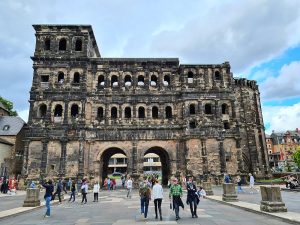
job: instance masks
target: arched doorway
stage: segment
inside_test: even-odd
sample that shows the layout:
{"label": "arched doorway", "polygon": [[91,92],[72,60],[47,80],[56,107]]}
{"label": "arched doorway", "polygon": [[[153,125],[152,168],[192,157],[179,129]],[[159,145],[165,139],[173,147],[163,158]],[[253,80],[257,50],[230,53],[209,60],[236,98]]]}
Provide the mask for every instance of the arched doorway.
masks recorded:
{"label": "arched doorway", "polygon": [[123,175],[127,174],[127,158],[126,154],[123,150],[119,148],[113,147],[114,148],[109,148],[104,151],[101,156],[100,161],[100,175],[102,179],[102,183],[108,176],[119,177],[121,178],[122,173]]}
{"label": "arched doorway", "polygon": [[[162,182],[163,186],[168,184],[168,180],[170,173],[170,161],[168,152],[164,149],[160,147],[153,147],[149,149],[144,153],[144,174],[151,173],[151,170],[148,169],[152,169],[152,170],[154,174],[160,173]],[[159,160],[157,160],[157,155],[159,158]],[[158,171],[158,168],[160,164],[160,168]],[[153,167],[151,168],[148,167]],[[155,170],[154,172],[153,169]]]}

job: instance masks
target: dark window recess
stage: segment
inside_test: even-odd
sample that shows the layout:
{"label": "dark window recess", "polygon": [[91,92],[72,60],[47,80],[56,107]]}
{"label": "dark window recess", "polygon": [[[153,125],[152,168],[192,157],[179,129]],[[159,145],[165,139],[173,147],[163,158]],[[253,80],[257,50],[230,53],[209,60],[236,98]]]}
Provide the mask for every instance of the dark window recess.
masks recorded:
{"label": "dark window recess", "polygon": [[112,76],[111,79],[111,86],[118,86],[118,77],[116,76]]}
{"label": "dark window recess", "polygon": [[74,104],[73,106],[72,104],[71,111],[71,116],[73,117],[77,117],[79,113],[79,109],[78,105]]}
{"label": "dark window recess", "polygon": [[195,121],[191,121],[189,124],[189,126],[191,129],[195,129],[196,127],[196,122]]}
{"label": "dark window recess", "polygon": [[38,112],[38,116],[41,117],[45,117],[46,115],[47,110],[47,106],[44,104],[42,104],[39,108]]}
{"label": "dark window recess", "polygon": [[205,114],[212,114],[212,108],[211,104],[205,104]]}
{"label": "dark window recess", "polygon": [[49,82],[49,76],[47,75],[42,75],[41,78],[41,82]]}
{"label": "dark window recess", "polygon": [[127,75],[126,75],[124,80],[125,84],[127,82],[131,82],[131,76]]}
{"label": "dark window recess", "polygon": [[103,107],[99,107],[97,110],[97,118],[101,120],[102,119],[104,118],[104,112]]}
{"label": "dark window recess", "polygon": [[224,122],[224,129],[230,129],[230,127],[229,122]]}
{"label": "dark window recess", "polygon": [[102,75],[98,76],[98,86],[101,85],[99,86],[104,86],[105,82],[104,84],[104,77],[105,76]]}
{"label": "dark window recess", "polygon": [[56,105],[54,112],[54,116],[57,117],[61,117],[62,115],[63,110],[61,105]]}
{"label": "dark window recess", "polygon": [[228,106],[226,104],[222,104],[222,114],[228,114]]}
{"label": "dark window recess", "polygon": [[138,118],[145,118],[145,108],[143,107],[139,107],[138,112]]}
{"label": "dark window recess", "polygon": [[117,117],[117,108],[116,107],[112,107],[111,110],[111,117],[112,119],[116,119]]}
{"label": "dark window recess", "polygon": [[80,74],[77,72],[75,72],[74,75],[73,83],[80,83]]}
{"label": "dark window recess", "polygon": [[64,81],[64,73],[63,72],[59,72],[58,75],[58,81],[59,83],[63,83]]}
{"label": "dark window recess", "polygon": [[153,76],[152,74],[151,79],[150,85],[152,86],[156,86],[157,84],[157,78],[154,74]]}
{"label": "dark window recess", "polygon": [[219,71],[215,71],[215,79],[217,80],[221,80],[221,76]]}
{"label": "dark window recess", "polygon": [[82,40],[81,39],[77,39],[75,43],[75,51],[82,51]]}
{"label": "dark window recess", "polygon": [[130,107],[126,107],[125,110],[125,118],[131,118],[131,108]]}
{"label": "dark window recess", "polygon": [[196,113],[195,110],[195,105],[193,104],[192,103],[189,107],[190,115],[194,115]]}
{"label": "dark window recess", "polygon": [[193,78],[194,80],[194,76],[193,72],[189,71],[188,74],[188,83],[193,83],[194,82]]}
{"label": "dark window recess", "polygon": [[144,82],[144,76],[140,75],[139,77],[138,75],[138,82]]}
{"label": "dark window recess", "polygon": [[61,51],[65,51],[67,46],[67,42],[66,39],[61,39],[59,42],[59,50]]}
{"label": "dark window recess", "polygon": [[154,106],[152,109],[152,118],[157,119],[158,117],[158,107]]}
{"label": "dark window recess", "polygon": [[169,86],[170,84],[170,76],[166,75],[164,77],[164,86]]}
{"label": "dark window recess", "polygon": [[165,114],[167,119],[173,118],[172,117],[172,108],[169,106],[167,106],[165,110]]}
{"label": "dark window recess", "polygon": [[46,39],[44,43],[44,50],[46,50],[46,51],[50,50],[51,44],[51,43],[50,39]]}
{"label": "dark window recess", "polygon": [[55,169],[55,165],[53,164],[50,166],[51,170],[54,170]]}
{"label": "dark window recess", "polygon": [[9,125],[5,125],[3,128],[3,131],[8,131],[10,127]]}

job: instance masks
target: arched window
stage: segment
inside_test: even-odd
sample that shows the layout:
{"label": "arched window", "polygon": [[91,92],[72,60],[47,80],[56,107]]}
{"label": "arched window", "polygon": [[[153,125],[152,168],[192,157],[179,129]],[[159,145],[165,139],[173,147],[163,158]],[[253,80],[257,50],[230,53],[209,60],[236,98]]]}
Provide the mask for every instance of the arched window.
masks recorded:
{"label": "arched window", "polygon": [[98,86],[105,86],[104,76],[103,75],[99,75],[101,76],[98,76]]}
{"label": "arched window", "polygon": [[193,83],[194,75],[192,71],[189,71],[188,74],[188,83]]}
{"label": "arched window", "polygon": [[227,104],[223,103],[225,104],[222,104],[222,114],[228,114],[228,108]]}
{"label": "arched window", "polygon": [[124,114],[125,118],[131,118],[131,108],[130,107],[126,107],[125,109],[125,113],[124,111],[125,115]]}
{"label": "arched window", "polygon": [[211,104],[205,104],[205,114],[212,114],[212,108]]}
{"label": "arched window", "polygon": [[229,122],[225,121],[224,124],[224,129],[230,129],[230,125]]}
{"label": "arched window", "polygon": [[71,116],[73,117],[77,117],[79,113],[79,108],[77,104],[73,104],[71,107]]}
{"label": "arched window", "polygon": [[157,119],[158,117],[158,107],[154,106],[153,108],[152,106],[152,118]]}
{"label": "arched window", "polygon": [[77,72],[75,72],[74,75],[73,83],[80,83],[80,74]]}
{"label": "arched window", "polygon": [[114,74],[111,78],[111,86],[113,87],[117,87],[118,85],[118,77],[115,75]]}
{"label": "arched window", "polygon": [[97,112],[97,117],[100,121],[101,120],[104,118],[104,111],[103,107],[98,107]]}
{"label": "arched window", "polygon": [[164,83],[163,81],[164,86],[169,86],[170,84],[170,76],[169,75],[165,75],[164,78]]}
{"label": "arched window", "polygon": [[138,77],[138,86],[144,86],[144,76],[140,75]]}
{"label": "arched window", "polygon": [[138,112],[138,118],[145,118],[145,108],[143,107],[139,107]]}
{"label": "arched window", "polygon": [[75,43],[75,51],[82,51],[82,40],[81,39],[77,39]]}
{"label": "arched window", "polygon": [[195,105],[193,104],[192,103],[189,107],[189,109],[190,115],[194,115],[195,113]]}
{"label": "arched window", "polygon": [[156,86],[157,84],[157,78],[154,74],[153,76],[152,74],[151,79],[150,85],[152,86]]}
{"label": "arched window", "polygon": [[46,51],[50,50],[51,44],[51,42],[49,38],[47,38],[44,43],[44,50],[46,50]]}
{"label": "arched window", "polygon": [[221,76],[219,71],[215,71],[215,78],[216,80],[220,80],[221,78]]}
{"label": "arched window", "polygon": [[64,83],[64,73],[63,72],[59,72],[58,75],[58,83]]}
{"label": "arched window", "polygon": [[131,86],[132,82],[131,80],[131,76],[130,75],[126,75],[124,79],[125,86]]}
{"label": "arched window", "polygon": [[165,115],[167,119],[173,118],[172,117],[172,108],[169,106],[168,105],[165,109]]}
{"label": "arched window", "polygon": [[111,117],[112,119],[116,119],[117,117],[118,111],[116,107],[112,107],[111,110]]}
{"label": "arched window", "polygon": [[47,106],[44,104],[40,105],[40,106],[38,110],[38,117],[45,117],[46,115],[47,110]]}
{"label": "arched window", "polygon": [[67,42],[65,38],[64,38],[60,40],[59,43],[59,50],[61,51],[65,51],[67,46]]}
{"label": "arched window", "polygon": [[189,128],[194,129],[196,128],[196,122],[194,121],[190,121],[189,124]]}
{"label": "arched window", "polygon": [[59,104],[55,106],[54,115],[56,117],[62,117],[63,109],[61,105]]}

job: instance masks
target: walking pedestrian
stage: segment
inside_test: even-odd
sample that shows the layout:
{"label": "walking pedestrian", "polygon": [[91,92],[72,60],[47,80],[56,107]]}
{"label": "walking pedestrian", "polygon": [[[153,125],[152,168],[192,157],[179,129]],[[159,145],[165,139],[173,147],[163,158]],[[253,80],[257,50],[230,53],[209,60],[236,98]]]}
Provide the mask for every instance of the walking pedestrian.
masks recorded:
{"label": "walking pedestrian", "polygon": [[249,174],[249,178],[250,190],[250,194],[254,193],[253,192],[254,189],[256,192],[258,192],[257,188],[256,190],[254,186],[255,182],[254,176],[250,173]]}
{"label": "walking pedestrian", "polygon": [[239,193],[243,192],[241,185],[241,177],[238,175],[236,179],[237,185],[237,192]]}
{"label": "walking pedestrian", "polygon": [[81,204],[86,204],[87,202],[88,185],[86,180],[83,180],[81,188],[82,197],[82,201]]}
{"label": "walking pedestrian", "polygon": [[111,185],[111,181],[109,177],[107,179],[107,190],[110,191]]}
{"label": "walking pedestrian", "polygon": [[154,200],[155,212],[155,219],[158,219],[157,208],[159,212],[160,219],[162,222],[162,214],[161,207],[163,196],[163,189],[161,185],[158,180],[159,179],[156,179],[153,186],[152,193],[152,199]]}
{"label": "walking pedestrian", "polygon": [[45,217],[50,217],[50,203],[52,198],[52,194],[54,190],[54,187],[52,183],[52,180],[50,180],[46,183],[41,185],[46,189],[45,193],[44,198],[46,202],[46,212],[44,216]]}
{"label": "walking pedestrian", "polygon": [[56,195],[58,195],[59,203],[60,205],[62,202],[61,197],[61,193],[63,186],[62,188],[62,183],[60,178],[56,186],[56,190],[53,196],[53,200],[55,200]]}
{"label": "walking pedestrian", "polygon": [[125,180],[126,182],[125,176],[122,175],[121,179],[122,185],[123,190],[125,187]]}
{"label": "walking pedestrian", "polygon": [[147,183],[148,182],[146,178],[140,185],[139,193],[140,197],[141,209],[141,214],[145,214],[144,215],[145,220],[147,218],[149,202],[151,198],[151,191]]}
{"label": "walking pedestrian", "polygon": [[197,211],[197,206],[199,202],[199,199],[197,194],[197,190],[196,186],[193,181],[193,177],[190,177],[188,182],[187,183],[187,204],[191,205],[190,206],[190,210],[192,215],[192,218],[198,218]]}
{"label": "walking pedestrian", "polygon": [[75,200],[75,193],[76,191],[75,182],[72,182],[71,187],[71,193],[69,201],[70,202],[73,196],[73,201],[72,202],[76,201]]}
{"label": "walking pedestrian", "polygon": [[182,195],[182,188],[178,183],[177,177],[173,179],[173,184],[171,185],[170,190],[169,196],[170,200],[173,199],[173,210],[175,210],[176,220],[178,220],[180,219],[179,214],[179,207],[181,206],[183,209],[184,207],[183,203],[181,199]]}
{"label": "walking pedestrian", "polygon": [[133,183],[131,177],[129,176],[126,184],[127,188],[127,199],[128,197],[131,198],[132,186]]}
{"label": "walking pedestrian", "polygon": [[98,203],[98,195],[100,188],[99,182],[95,182],[93,188],[94,197],[94,201],[92,202],[96,202],[97,201]]}

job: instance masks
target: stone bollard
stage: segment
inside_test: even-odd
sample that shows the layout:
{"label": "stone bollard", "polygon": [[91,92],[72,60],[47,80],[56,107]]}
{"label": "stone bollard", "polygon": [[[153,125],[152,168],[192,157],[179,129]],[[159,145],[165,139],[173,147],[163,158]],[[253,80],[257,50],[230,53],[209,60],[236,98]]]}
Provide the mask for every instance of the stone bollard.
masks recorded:
{"label": "stone bollard", "polygon": [[276,186],[260,186],[262,200],[261,201],[260,207],[261,211],[270,212],[287,212],[287,207],[286,209],[285,204],[282,200],[280,189],[280,187]]}
{"label": "stone bollard", "polygon": [[40,206],[40,201],[39,197],[40,191],[38,188],[28,188],[26,193],[26,197],[24,201],[23,207],[33,207]]}
{"label": "stone bollard", "polygon": [[228,202],[234,202],[238,201],[237,195],[235,189],[235,184],[231,183],[223,183],[223,191],[222,200]]}
{"label": "stone bollard", "polygon": [[205,191],[207,196],[214,195],[212,188],[212,186],[210,182],[203,182],[203,186],[202,186]]}

